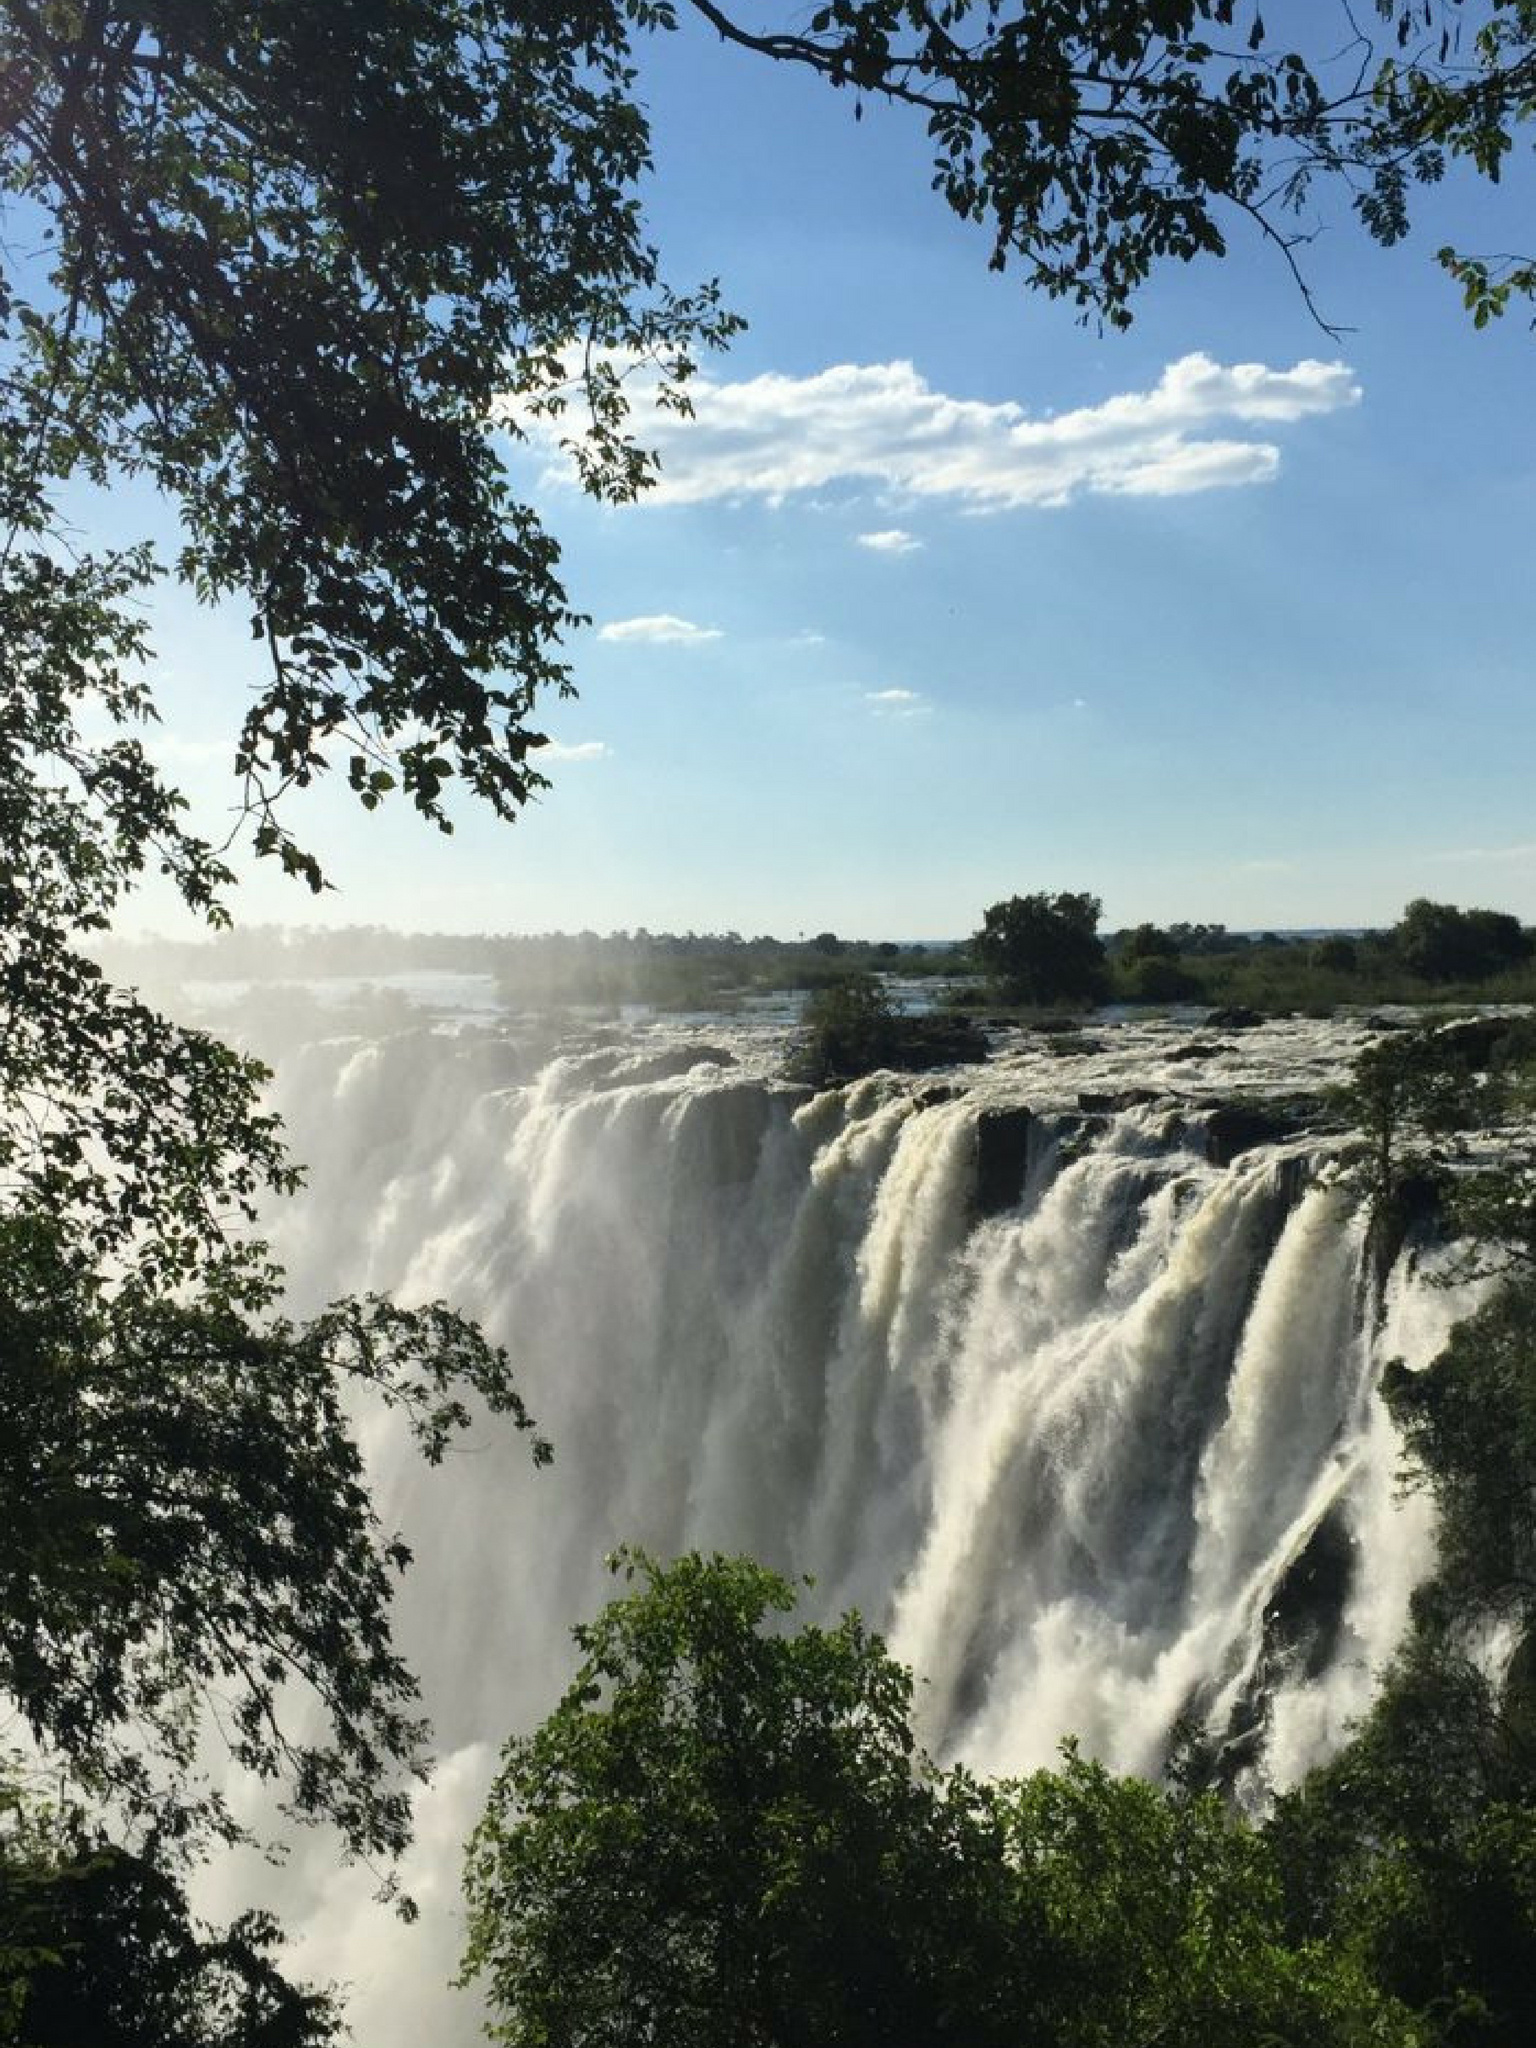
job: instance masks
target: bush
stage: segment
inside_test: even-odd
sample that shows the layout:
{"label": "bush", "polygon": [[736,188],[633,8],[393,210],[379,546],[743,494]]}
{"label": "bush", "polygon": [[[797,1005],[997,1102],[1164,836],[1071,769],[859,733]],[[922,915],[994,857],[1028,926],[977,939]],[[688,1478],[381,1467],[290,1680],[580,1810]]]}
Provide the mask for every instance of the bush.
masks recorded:
{"label": "bush", "polygon": [[789,1064],[795,1077],[817,1086],[856,1078],[890,1062],[895,1055],[898,1019],[884,983],[872,973],[843,976],[816,989],[805,1004],[802,1035]]}
{"label": "bush", "polygon": [[1006,1000],[1020,1003],[1093,1002],[1101,999],[1106,989],[1105,948],[1096,931],[1101,913],[1100,900],[1089,893],[1038,893],[1001,900],[985,910],[983,927],[973,940],[973,953],[994,979]]}
{"label": "bush", "polygon": [[1151,953],[1135,959],[1124,973],[1122,985],[1123,1000],[1135,1003],[1174,1003],[1200,1000],[1205,992],[1201,979],[1175,959]]}

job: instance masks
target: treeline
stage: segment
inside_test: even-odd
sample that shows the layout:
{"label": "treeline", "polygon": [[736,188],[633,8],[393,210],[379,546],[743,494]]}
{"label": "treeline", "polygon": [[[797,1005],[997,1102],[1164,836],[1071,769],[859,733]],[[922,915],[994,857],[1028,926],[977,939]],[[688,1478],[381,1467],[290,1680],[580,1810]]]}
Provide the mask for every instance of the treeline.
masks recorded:
{"label": "treeline", "polygon": [[950,945],[846,939],[830,931],[794,940],[726,933],[579,932],[530,935],[405,933],[373,925],[327,931],[250,925],[222,934],[211,943],[115,942],[101,952],[113,975],[130,983],[147,978],[282,981],[342,976],[366,979],[425,972],[491,975],[510,1006],[643,1003],[666,1009],[723,1008],[750,995],[821,987],[853,972],[926,976],[954,972],[965,964]]}
{"label": "treeline", "polygon": [[1245,1005],[1260,1010],[1445,999],[1536,1000],[1536,939],[1511,913],[1415,900],[1388,930],[1313,935],[1236,933],[1217,923],[1144,924],[1101,935],[1099,898],[1066,892],[1012,897],[988,908],[982,928],[967,940],[919,942],[843,937],[830,930],[792,939],[727,931],[506,934],[406,933],[370,925],[327,930],[250,925],[198,943],[111,940],[99,955],[117,979],[307,980],[338,976],[369,979],[424,972],[490,975],[511,1007],[638,1003],[664,1009],[723,1009],[755,994],[821,990],[859,974],[962,980],[954,999],[962,1006],[1076,1003]]}
{"label": "treeline", "polygon": [[1412,1002],[1459,997],[1536,999],[1536,937],[1510,913],[1414,900],[1393,927],[1354,934],[1330,933],[1307,937],[1275,934],[1233,935],[1218,925],[1139,926],[1112,936],[1105,949],[1107,999],[1132,1003],[1206,1001],[1268,1009],[1357,1001]]}
{"label": "treeline", "polygon": [[989,906],[965,957],[982,986],[965,997],[1003,1007],[1049,1004],[1238,1005],[1259,1010],[1331,1008],[1343,1003],[1417,1003],[1450,999],[1536,1001],[1536,937],[1511,913],[1414,900],[1392,928],[1354,933],[1235,935],[1219,924],[1140,925],[1102,937],[1100,899],[1083,892],[1014,896]]}

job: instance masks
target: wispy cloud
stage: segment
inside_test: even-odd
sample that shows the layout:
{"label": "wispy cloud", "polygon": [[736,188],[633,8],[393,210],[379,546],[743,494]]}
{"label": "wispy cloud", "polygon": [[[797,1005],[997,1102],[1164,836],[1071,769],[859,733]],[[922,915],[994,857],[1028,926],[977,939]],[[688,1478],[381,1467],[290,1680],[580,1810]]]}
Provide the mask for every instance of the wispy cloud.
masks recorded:
{"label": "wispy cloud", "polygon": [[[959,398],[936,390],[909,361],[837,365],[803,378],[770,373],[732,383],[700,375],[691,383],[692,419],[649,405],[642,371],[630,380],[636,434],[660,456],[660,479],[645,502],[678,505],[723,499],[780,501],[829,487],[869,488],[910,500],[939,500],[976,513],[1063,506],[1085,495],[1172,496],[1269,481],[1280,467],[1275,431],[1355,404],[1362,390],[1347,364],[1303,359],[1284,370],[1257,363],[1224,365],[1198,352],[1169,364],[1154,386],[1053,415],[1033,416],[1020,404]],[[559,436],[536,423],[532,431],[547,444]]]}
{"label": "wispy cloud", "polygon": [[705,627],[673,614],[655,614],[607,622],[599,628],[598,639],[609,642],[695,645],[722,638],[720,629]]}
{"label": "wispy cloud", "polygon": [[582,762],[611,757],[612,749],[601,740],[573,743],[550,742],[536,752],[538,762]]}
{"label": "wispy cloud", "polygon": [[877,715],[909,718],[928,715],[932,707],[920,692],[905,688],[894,687],[862,693],[864,700]]}
{"label": "wispy cloud", "polygon": [[1429,856],[1434,861],[1449,864],[1498,864],[1519,863],[1536,860],[1536,842],[1520,842],[1498,847],[1473,847],[1441,851]]}
{"label": "wispy cloud", "polygon": [[900,527],[863,533],[856,536],[858,545],[874,552],[901,555],[922,549],[924,542]]}

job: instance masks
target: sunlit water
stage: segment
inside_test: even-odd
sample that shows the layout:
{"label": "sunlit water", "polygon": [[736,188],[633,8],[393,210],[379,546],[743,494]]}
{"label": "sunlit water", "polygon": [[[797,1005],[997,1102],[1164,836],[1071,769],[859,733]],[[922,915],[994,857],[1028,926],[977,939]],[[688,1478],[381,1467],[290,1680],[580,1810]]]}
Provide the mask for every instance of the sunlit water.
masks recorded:
{"label": "sunlit water", "polygon": [[[743,1550],[813,1581],[811,1615],[861,1606],[918,1674],[921,1733],[936,1753],[1002,1772],[1048,1763],[1067,1732],[1118,1768],[1155,1771],[1176,1718],[1193,1712],[1223,1741],[1242,1797],[1292,1781],[1339,1742],[1401,1629],[1430,1541],[1423,1508],[1397,1496],[1395,1438],[1374,1390],[1383,1356],[1429,1359],[1457,1307],[1408,1257],[1387,1278],[1379,1315],[1357,1207],[1328,1171],[1337,1138],[1299,1133],[1212,1165],[1206,1123],[1215,1105],[1313,1092],[1341,1074],[1364,1024],[1281,1022],[1238,1035],[1143,1022],[1090,1030],[1088,1050],[1013,1032],[986,1065],[943,1077],[881,1077],[814,1099],[777,1081],[783,1022],[765,1017],[573,1030],[460,1016],[454,1026],[316,1039],[284,1054],[277,1093],[311,1183],[273,1228],[301,1310],[346,1289],[387,1288],[404,1300],[449,1297],[507,1343],[557,1463],[535,1474],[521,1445],[487,1426],[439,1472],[426,1472],[384,1428],[369,1443],[383,1518],[404,1528],[419,1557],[401,1600],[401,1637],[422,1673],[443,1759],[405,1876],[425,1911],[411,1931],[370,1902],[367,1873],[337,1878],[332,1844],[301,1841],[276,1887],[301,1972],[349,1983],[355,2036],[371,2048],[477,2039],[474,2002],[443,1988],[456,1960],[458,1861],[501,1739],[547,1712],[571,1667],[567,1630],[606,1596],[605,1555],[620,1543]],[[978,1126],[991,1112],[1032,1109],[996,1213],[978,1213]],[[249,1869],[213,1877],[214,1905],[246,1904]],[[1131,1088],[1153,1091],[1152,1103],[1104,1108]]]}

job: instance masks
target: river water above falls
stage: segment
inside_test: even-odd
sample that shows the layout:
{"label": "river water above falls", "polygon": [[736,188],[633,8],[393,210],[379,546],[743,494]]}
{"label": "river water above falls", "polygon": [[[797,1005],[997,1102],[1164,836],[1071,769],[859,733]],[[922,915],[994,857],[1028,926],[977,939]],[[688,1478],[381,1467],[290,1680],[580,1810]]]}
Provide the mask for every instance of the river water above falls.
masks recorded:
{"label": "river water above falls", "polygon": [[1222,1743],[1241,1796],[1291,1781],[1337,1744],[1399,1632],[1430,1541],[1422,1509],[1395,1497],[1396,1442],[1373,1388],[1384,1356],[1429,1359],[1457,1306],[1406,1257],[1387,1278],[1380,1318],[1356,1205],[1327,1172],[1337,1140],[1278,1110],[1339,1077],[1367,1031],[1362,1023],[1275,1022],[1237,1035],[1148,1022],[1091,1027],[1077,1038],[1003,1033],[987,1064],[941,1075],[881,1076],[813,1098],[778,1081],[782,1026],[726,1020],[570,1030],[481,1018],[316,1039],[282,1053],[277,1094],[311,1184],[273,1229],[299,1309],[353,1288],[454,1301],[507,1343],[556,1464],[544,1473],[488,1425],[439,1472],[423,1470],[383,1428],[368,1440],[382,1514],[417,1550],[400,1613],[444,1757],[406,1874],[425,1921],[408,1933],[336,1871],[329,1845],[301,1843],[280,1885],[301,1971],[349,1982],[355,2036],[369,2048],[478,2038],[472,2002],[441,1988],[454,1963],[458,1856],[501,1739],[547,1712],[570,1668],[568,1629],[607,1595],[603,1558],[618,1544],[740,1550],[812,1579],[810,1615],[860,1606],[919,1675],[919,1729],[935,1753],[1008,1773],[1048,1762],[1066,1733],[1118,1768],[1155,1771],[1176,1718],[1195,1713]]}

